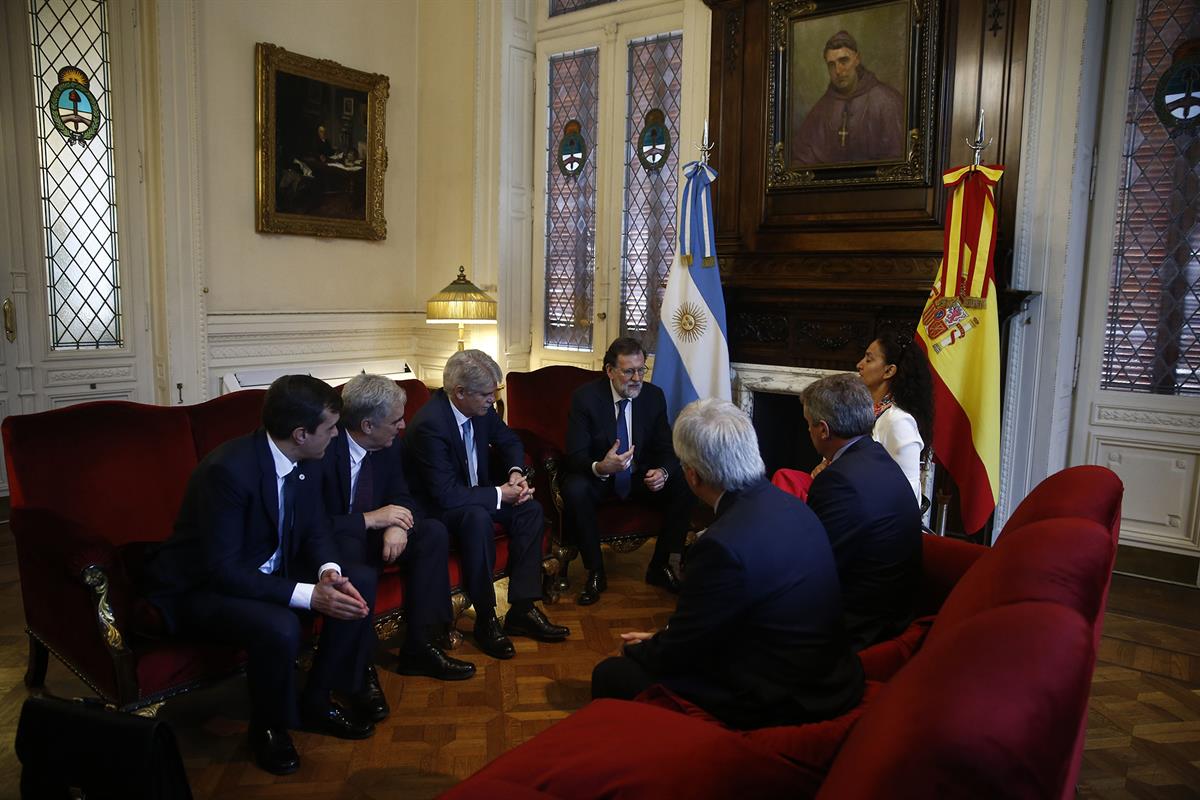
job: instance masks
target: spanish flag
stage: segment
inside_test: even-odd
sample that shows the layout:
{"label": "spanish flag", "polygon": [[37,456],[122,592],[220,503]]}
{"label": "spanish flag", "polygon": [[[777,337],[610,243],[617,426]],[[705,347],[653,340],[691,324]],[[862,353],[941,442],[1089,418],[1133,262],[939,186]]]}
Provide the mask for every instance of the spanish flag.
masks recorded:
{"label": "spanish flag", "polygon": [[934,400],[933,456],[947,469],[960,491],[962,520],[968,534],[984,528],[997,503],[999,480],[1000,401],[999,325],[994,278],[994,251],[996,239],[995,187],[1004,171],[1002,167],[969,166],[947,171],[942,178],[949,191],[943,260],[917,329],[916,339],[926,352],[932,370]]}

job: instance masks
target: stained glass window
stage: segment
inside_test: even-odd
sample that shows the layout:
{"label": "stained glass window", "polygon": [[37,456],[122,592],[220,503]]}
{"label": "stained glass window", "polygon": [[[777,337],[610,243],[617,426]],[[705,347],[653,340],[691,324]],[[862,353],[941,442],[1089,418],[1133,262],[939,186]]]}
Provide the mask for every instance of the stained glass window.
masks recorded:
{"label": "stained glass window", "polygon": [[[552,56],[549,61],[549,98],[546,196],[545,313],[543,342],[546,347],[579,350],[591,350],[594,295],[596,213],[596,154],[599,74],[597,49],[586,49]],[[559,168],[564,163],[563,147],[568,146],[567,162],[573,164],[575,137],[582,140],[581,166],[572,170]]]}
{"label": "stained glass window", "polygon": [[628,48],[628,78],[622,245],[621,316],[621,335],[639,339],[647,353],[654,353],[659,325],[659,314],[671,260],[676,248],[676,204],[679,170],[677,146],[666,148],[664,162],[649,170],[638,153],[643,145],[643,131],[660,120],[668,134],[665,141],[678,142],[682,63],[682,33],[672,33],[629,42]]}
{"label": "stained glass window", "polygon": [[1135,28],[1123,154],[1123,177],[1119,192],[1101,388],[1171,395],[1200,395],[1200,317],[1200,131],[1194,126],[1166,127],[1155,112],[1155,92],[1161,78],[1180,60],[1194,56],[1200,37],[1200,3],[1196,0],[1143,0]]}
{"label": "stained glass window", "polygon": [[38,147],[40,192],[42,204],[51,345],[55,350],[116,347],[122,344],[114,170],[113,164],[107,7],[103,0],[31,0],[30,9]]}
{"label": "stained glass window", "polygon": [[615,0],[550,0],[549,11],[549,16],[552,17],[567,13],[613,2]]}

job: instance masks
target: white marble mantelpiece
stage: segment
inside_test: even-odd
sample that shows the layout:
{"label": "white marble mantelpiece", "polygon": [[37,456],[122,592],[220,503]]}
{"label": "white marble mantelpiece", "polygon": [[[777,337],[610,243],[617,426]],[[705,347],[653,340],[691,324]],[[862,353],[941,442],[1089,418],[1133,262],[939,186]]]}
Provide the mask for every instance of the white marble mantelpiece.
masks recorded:
{"label": "white marble mantelpiece", "polygon": [[803,367],[793,367],[757,364],[732,363],[730,368],[734,371],[733,390],[733,402],[753,418],[754,392],[761,392],[799,396],[805,387],[819,379],[830,375],[839,374],[840,371]]}

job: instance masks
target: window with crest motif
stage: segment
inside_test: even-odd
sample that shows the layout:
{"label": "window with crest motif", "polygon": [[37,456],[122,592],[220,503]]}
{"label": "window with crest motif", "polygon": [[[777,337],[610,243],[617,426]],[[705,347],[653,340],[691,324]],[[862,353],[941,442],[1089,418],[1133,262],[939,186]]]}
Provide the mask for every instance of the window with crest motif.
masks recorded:
{"label": "window with crest motif", "polygon": [[104,0],[30,0],[30,17],[40,194],[51,344],[56,351],[119,347],[123,345],[118,258],[116,196],[111,125],[108,8]]}

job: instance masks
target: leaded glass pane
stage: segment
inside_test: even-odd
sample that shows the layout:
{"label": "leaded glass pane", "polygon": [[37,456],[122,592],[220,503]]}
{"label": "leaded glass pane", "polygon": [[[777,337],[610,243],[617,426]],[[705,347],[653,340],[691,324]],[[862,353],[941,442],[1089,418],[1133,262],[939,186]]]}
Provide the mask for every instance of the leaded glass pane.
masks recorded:
{"label": "leaded glass pane", "polygon": [[[660,310],[671,261],[676,245],[676,202],[679,171],[679,124],[682,60],[682,33],[673,33],[630,42],[628,46],[628,93],[622,244],[621,311],[620,334],[638,339],[647,353],[655,352]],[[662,112],[671,145],[660,169],[649,170],[638,157],[639,139],[648,117],[656,111]]]}
{"label": "leaded glass pane", "polygon": [[614,0],[550,0],[549,9],[549,16],[551,17],[583,9],[614,2]]}
{"label": "leaded glass pane", "polygon": [[1200,167],[1200,144],[1195,127],[1168,130],[1155,114],[1154,97],[1159,80],[1171,67],[1176,56],[1187,52],[1179,46],[1200,36],[1200,0],[1142,0],[1136,29],[1123,154],[1124,172],[1119,194],[1101,387],[1107,389],[1182,395],[1200,395],[1200,344],[1197,339],[1200,280]]}
{"label": "leaded glass pane", "polygon": [[31,40],[33,49],[35,116],[37,123],[40,189],[42,202],[51,343],[53,349],[111,348],[122,345],[114,173],[113,165],[107,13],[104,0],[31,0]]}
{"label": "leaded glass pane", "polygon": [[[594,300],[596,205],[596,155],[598,103],[598,50],[589,49],[554,55],[549,61],[549,107],[547,167],[544,343],[546,347],[579,350],[592,350],[592,327]],[[567,163],[574,165],[577,139],[581,136],[584,147],[582,166],[563,170],[563,145],[568,146]]]}

